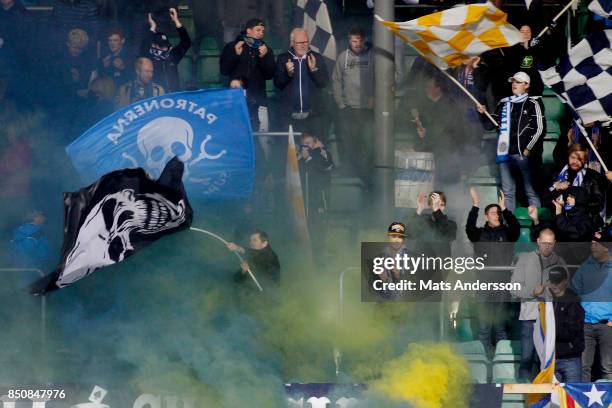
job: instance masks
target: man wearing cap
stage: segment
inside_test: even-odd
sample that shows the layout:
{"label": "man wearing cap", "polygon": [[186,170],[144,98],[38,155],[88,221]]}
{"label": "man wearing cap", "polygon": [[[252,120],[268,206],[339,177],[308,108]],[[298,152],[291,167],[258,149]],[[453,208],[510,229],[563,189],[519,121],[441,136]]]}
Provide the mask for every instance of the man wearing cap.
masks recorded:
{"label": "man wearing cap", "polygon": [[[532,176],[532,169],[536,167],[540,160],[545,130],[545,119],[539,103],[528,94],[531,80],[528,74],[524,72],[516,72],[509,80],[512,84],[513,95],[500,101],[493,116],[499,125],[499,131],[496,160],[499,164],[503,192],[506,196],[507,207],[510,211],[514,211],[516,207],[516,175],[520,172],[529,206],[540,207],[540,200],[533,185]],[[487,109],[481,105],[477,109],[482,115]],[[487,120],[484,125],[492,130],[492,124]]]}
{"label": "man wearing cap", "polygon": [[581,364],[581,356],[585,348],[584,325],[585,312],[576,293],[569,286],[569,271],[563,266],[556,266],[549,270],[547,285],[552,296],[556,328],[555,347],[555,376],[558,381],[564,383],[574,383],[581,382],[582,375]]}
{"label": "man wearing cap", "polygon": [[[394,222],[389,225],[387,234],[389,245],[385,248],[384,255],[386,257],[394,257],[397,255],[403,256],[404,254],[408,254],[408,250],[405,244],[405,236],[406,228],[404,224],[400,222]],[[404,278],[406,278],[408,272],[403,269],[395,269],[391,270],[386,270],[380,274],[380,279],[384,282],[392,282],[396,283],[401,281]]]}
{"label": "man wearing cap", "polygon": [[166,92],[175,92],[181,90],[177,66],[187,52],[191,45],[191,40],[187,31],[182,25],[178,17],[177,9],[171,7],[169,10],[171,20],[175,25],[180,38],[180,43],[176,46],[172,46],[166,33],[157,32],[157,25],[150,12],[148,18],[150,28],[148,34],[143,41],[141,49],[141,56],[146,57],[152,60],[154,65],[154,81],[162,86]]}
{"label": "man wearing cap", "polygon": [[[612,257],[609,246],[602,243],[593,241],[591,245],[591,256],[581,265],[572,278],[571,286],[582,299],[581,303],[585,313],[584,325],[585,347],[582,357],[582,382],[589,382],[593,381],[591,371],[595,356],[595,350],[599,348],[601,370],[603,379],[612,380]],[[611,241],[610,233],[606,232],[603,236],[602,241]]]}
{"label": "man wearing cap", "polygon": [[[274,77],[275,63],[273,52],[264,41],[265,27],[263,20],[254,17],[246,22],[245,28],[234,41],[228,42],[224,47],[219,61],[221,74],[227,76],[229,84],[239,81],[242,88],[246,89],[247,104],[252,121],[256,125],[254,128],[264,132],[269,130],[268,101],[266,91],[266,81]],[[265,153],[266,146],[262,146]]]}

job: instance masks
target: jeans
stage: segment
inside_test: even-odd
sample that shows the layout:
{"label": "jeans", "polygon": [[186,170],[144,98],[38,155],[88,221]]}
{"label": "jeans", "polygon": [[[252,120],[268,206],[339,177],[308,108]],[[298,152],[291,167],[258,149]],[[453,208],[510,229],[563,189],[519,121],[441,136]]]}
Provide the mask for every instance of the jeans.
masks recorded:
{"label": "jeans", "polygon": [[533,367],[537,360],[533,338],[533,333],[535,322],[535,320],[525,320],[521,322],[521,358],[519,368],[519,378],[524,379],[533,380]]}
{"label": "jeans", "polygon": [[505,325],[506,321],[506,316],[505,304],[501,302],[477,302],[478,316],[478,338],[483,344],[486,350],[490,353],[491,349],[490,341],[491,335],[491,331],[493,330],[495,334],[495,343],[501,340],[505,340],[508,338]]}
{"label": "jeans", "polygon": [[582,382],[591,382],[591,369],[593,365],[595,355],[595,351],[598,345],[600,356],[600,362],[602,374],[602,378],[612,380],[612,327],[602,323],[592,324],[586,323],[584,327],[585,343],[585,349],[582,355]]}
{"label": "jeans", "polygon": [[517,171],[521,174],[526,195],[527,195],[529,205],[532,206],[540,207],[540,201],[532,183],[528,157],[521,157],[519,154],[509,155],[509,160],[505,162],[499,163],[502,187],[502,190],[505,196],[506,206],[510,211],[514,212],[516,205],[516,184],[515,175]]}
{"label": "jeans", "polygon": [[371,177],[374,167],[373,144],[374,138],[372,126],[373,120],[373,111],[370,109],[355,109],[347,106],[339,112],[336,123],[339,125],[336,132],[337,148],[338,154],[343,172],[352,177],[359,177],[365,181]]}
{"label": "jeans", "polygon": [[581,382],[581,357],[574,357],[576,358],[557,359],[555,363],[555,375],[558,381],[565,383],[576,383]]}

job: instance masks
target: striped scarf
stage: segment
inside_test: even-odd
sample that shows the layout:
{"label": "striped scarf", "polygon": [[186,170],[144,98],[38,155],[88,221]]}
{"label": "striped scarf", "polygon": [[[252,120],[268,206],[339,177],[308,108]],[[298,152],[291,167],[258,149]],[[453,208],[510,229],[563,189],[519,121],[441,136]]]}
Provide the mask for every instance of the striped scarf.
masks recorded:
{"label": "striped scarf", "polygon": [[498,139],[497,154],[496,160],[498,163],[509,161],[510,138],[511,120],[511,103],[520,103],[526,100],[530,96],[526,93],[520,95],[515,95],[502,99],[501,102],[505,104],[501,111],[500,126],[500,130]]}
{"label": "striped scarf", "polygon": [[[572,186],[580,187],[582,185],[583,179],[586,173],[586,168],[582,168],[579,172],[578,171],[572,183]],[[565,165],[565,166],[561,171],[556,179],[556,181],[568,181],[568,165]]]}

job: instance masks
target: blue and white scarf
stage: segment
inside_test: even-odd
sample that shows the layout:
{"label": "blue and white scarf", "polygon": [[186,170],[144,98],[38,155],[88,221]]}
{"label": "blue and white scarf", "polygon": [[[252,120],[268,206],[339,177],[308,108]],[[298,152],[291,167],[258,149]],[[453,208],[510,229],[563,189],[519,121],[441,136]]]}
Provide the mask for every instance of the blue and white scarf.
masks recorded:
{"label": "blue and white scarf", "polygon": [[505,104],[501,111],[500,124],[500,128],[498,140],[496,161],[499,163],[504,162],[509,160],[510,140],[511,118],[511,103],[519,103],[524,101],[530,96],[526,93],[519,95],[515,95],[502,99],[501,102]]}
{"label": "blue and white scarf", "polygon": [[[586,173],[586,167],[577,172],[577,173],[572,183],[572,186],[580,187],[582,185],[583,179]],[[564,181],[568,181],[568,165],[565,165],[565,166],[561,171],[556,179],[556,181],[562,182]]]}

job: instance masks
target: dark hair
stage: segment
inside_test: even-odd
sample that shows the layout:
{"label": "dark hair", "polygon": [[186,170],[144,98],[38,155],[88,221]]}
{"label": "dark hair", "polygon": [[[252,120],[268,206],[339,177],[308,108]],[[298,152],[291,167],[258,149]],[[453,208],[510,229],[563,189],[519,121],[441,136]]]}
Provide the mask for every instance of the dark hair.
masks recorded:
{"label": "dark hair", "polygon": [[501,207],[497,204],[493,203],[488,205],[485,207],[485,214],[487,214],[490,209],[494,207],[496,207],[500,213],[502,212]]}
{"label": "dark hair", "polygon": [[109,28],[106,33],[106,36],[107,40],[110,36],[115,35],[119,35],[123,40],[125,37],[125,35],[123,29],[119,26],[114,26],[110,28]]}
{"label": "dark hair", "polygon": [[354,36],[358,36],[362,38],[366,38],[365,37],[364,31],[361,28],[357,26],[353,26],[349,31],[348,33],[348,37]]}
{"label": "dark hair", "polygon": [[587,153],[588,151],[588,149],[583,145],[579,143],[577,143],[571,145],[568,150],[568,156],[575,152],[582,152]]}
{"label": "dark hair", "polygon": [[437,194],[440,196],[440,200],[446,205],[447,203],[446,196],[444,192],[440,191],[433,191],[429,194],[428,201],[428,205],[432,206],[432,194],[436,193]]}
{"label": "dark hair", "polygon": [[261,241],[268,242],[269,242],[268,235],[267,233],[259,229],[254,229],[251,233],[251,235],[258,234],[261,240]]}

